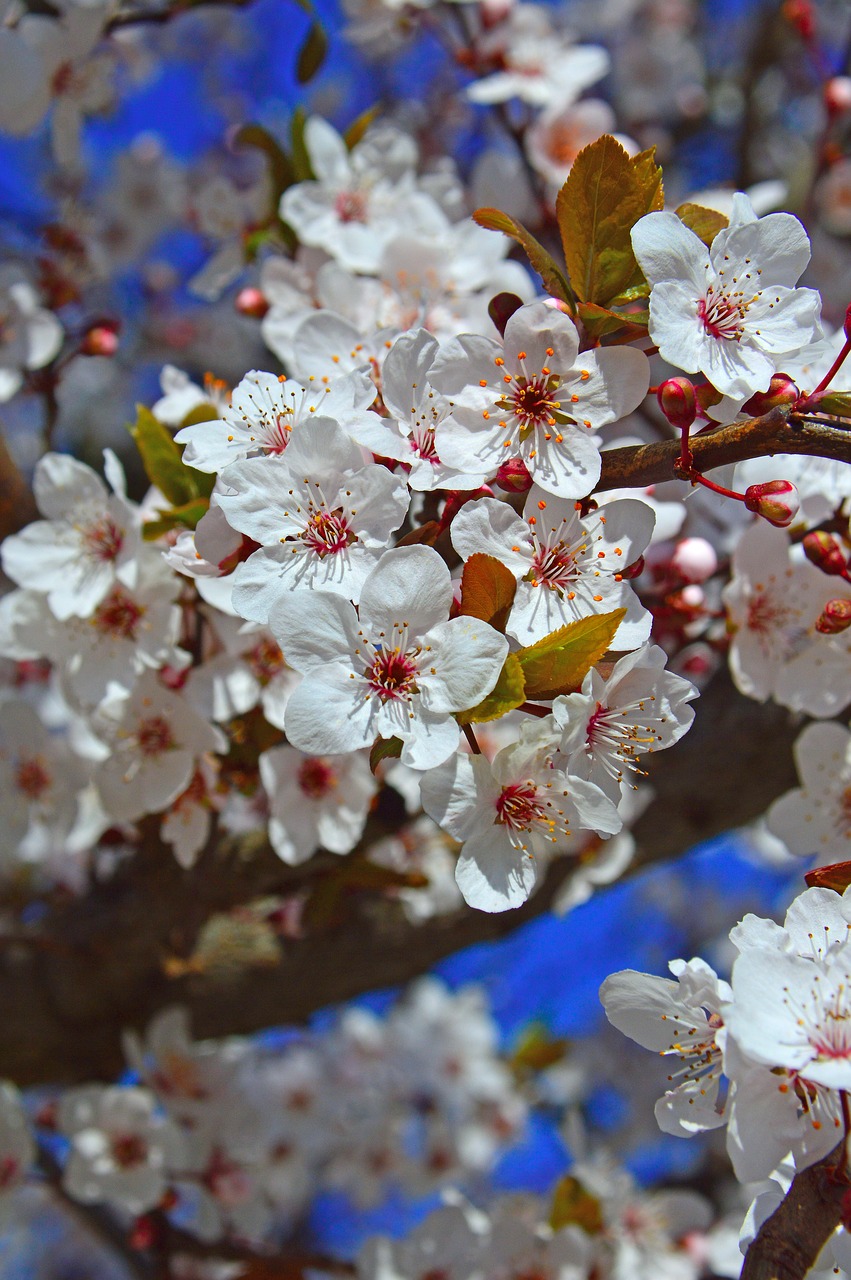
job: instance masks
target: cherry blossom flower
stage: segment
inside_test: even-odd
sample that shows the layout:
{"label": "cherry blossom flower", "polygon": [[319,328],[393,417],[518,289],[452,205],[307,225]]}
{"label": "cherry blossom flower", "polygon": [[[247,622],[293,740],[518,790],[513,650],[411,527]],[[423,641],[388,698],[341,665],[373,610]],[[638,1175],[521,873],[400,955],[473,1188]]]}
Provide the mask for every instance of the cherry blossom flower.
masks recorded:
{"label": "cherry blossom flower", "polygon": [[739,192],[734,198],[730,225],[717,234],[710,249],[672,212],[656,212],[639,219],[632,231],[632,241],[637,259],[651,285],[650,306],[650,333],[664,359],[689,373],[703,372],[720,393],[743,400],[758,391],[766,391],[781,358],[820,336],[819,315],[821,300],[816,290],[793,288],[810,259],[810,244],[803,226],[791,214],[773,213],[758,220],[747,197]]}
{"label": "cherry blossom flower", "polygon": [[117,581],[133,587],[137,568],[136,554],[139,546],[138,520],[123,493],[123,474],[117,460],[107,449],[107,475],[114,493],[109,494],[102,480],[90,467],[67,456],[49,452],[38,462],[33,486],[39,510],[45,519],[31,523],[18,534],[5,539],[2,549],[3,569],[15,583],[46,593],[49,607],[60,621],[73,616],[88,617]]}
{"label": "cherry blossom flower", "polygon": [[517,743],[500,751],[491,765],[484,756],[455,755],[425,776],[422,783],[423,809],[463,846],[456,869],[456,879],[467,904],[492,913],[517,907],[527,900],[536,880],[535,855],[570,834],[572,826],[610,834],[619,831],[622,822],[614,806],[597,787],[580,779],[570,778],[550,765],[551,739],[534,725]]}
{"label": "cherry blossom flower", "polygon": [[14,1190],[23,1182],[35,1162],[36,1146],[19,1092],[10,1082],[0,1082],[0,1202],[5,1194]]}
{"label": "cherry blossom flower", "polygon": [[592,432],[634,410],[646,394],[650,369],[645,355],[632,348],[606,348],[580,353],[577,329],[568,316],[544,303],[531,303],[516,310],[506,325],[504,344],[471,335],[453,340],[440,352],[430,372],[430,383],[453,401],[452,418],[436,429],[435,446],[445,464],[467,471],[483,470],[492,475],[507,458],[520,455],[537,484],[549,492],[572,500],[589,494],[599,478],[601,465],[598,445]]}
{"label": "cherry blossom flower", "polygon": [[94,1085],[70,1090],[61,1098],[58,1115],[58,1128],[70,1139],[71,1149],[63,1171],[63,1182],[70,1195],[84,1203],[107,1202],[137,1215],[156,1206],[167,1188],[170,1168],[174,1168],[181,1151],[181,1134],[173,1121],[156,1113],[156,1100],[148,1090],[129,1087],[105,1087]]}
{"label": "cherry blossom flower", "polygon": [[612,647],[617,650],[636,648],[649,638],[651,619],[627,581],[623,581],[623,570],[636,561],[650,543],[655,517],[648,504],[630,499],[604,504],[582,519],[572,502],[554,497],[533,484],[528,494],[521,520],[507,503],[487,498],[466,503],[451,523],[452,546],[466,559],[479,552],[497,558],[519,579],[506,631],[524,646],[582,617],[626,607],[628,614],[617,630]]}
{"label": "cherry blossom flower", "polygon": [[642,773],[637,759],[643,754],[671,746],[690,728],[695,712],[688,704],[698,693],[690,682],[665,670],[666,655],[658,646],[648,645],[618,660],[607,680],[593,667],[585,678],[580,692],[559,697],[553,703],[553,717],[562,734],[555,762],[570,774],[590,780],[616,803],[631,773]]}
{"label": "cherry blossom flower", "polygon": [[491,51],[501,58],[504,68],[483,77],[468,86],[467,95],[471,101],[481,104],[501,103],[516,97],[537,107],[568,104],[576,100],[584,90],[605,76],[610,66],[609,55],[603,47],[596,45],[576,45],[570,37],[553,30],[549,12],[539,5],[517,5],[511,9],[507,21],[496,26],[482,42],[482,53]]}
{"label": "cherry blossom flower", "polygon": [[35,825],[47,828],[55,841],[68,834],[77,816],[80,793],[87,780],[84,763],[73,756],[61,739],[51,734],[32,707],[23,701],[11,700],[0,704],[0,812],[0,851],[7,856],[14,855],[28,832]]}
{"label": "cherry blossom flower", "polygon": [[727,1122],[723,1097],[718,1097],[723,1073],[722,1050],[715,1036],[724,1023],[720,1010],[732,997],[732,991],[702,959],[672,961],[669,966],[677,981],[628,970],[611,975],[601,986],[600,997],[610,1023],[639,1044],[670,1060],[669,1088],[655,1106],[656,1119],[663,1132],[689,1135],[695,1132],[715,1128]]}
{"label": "cherry blossom flower", "polygon": [[792,853],[807,855],[818,854],[823,861],[833,862],[847,860],[851,846],[851,733],[844,726],[832,722],[807,725],[796,741],[793,753],[802,787],[786,793],[771,806],[768,816],[769,830],[783,841]]}
{"label": "cherry blossom flower", "polygon": [[276,460],[251,459],[228,467],[223,478],[230,490],[218,496],[229,523],[262,545],[235,571],[233,605],[246,618],[265,623],[276,601],[284,594],[301,588],[332,592],[357,602],[363,583],[407,513],[410,497],[402,478],[373,463],[364,464],[362,452],[332,419],[319,418],[288,447],[286,457]]}
{"label": "cherry blossom flower", "polygon": [[310,754],[339,754],[371,745],[377,736],[402,738],[402,762],[419,769],[431,768],[446,759],[457,747],[460,731],[451,713],[474,706],[494,687],[508,650],[508,641],[487,624],[464,616],[447,621],[453,593],[449,571],[436,552],[426,547],[407,547],[385,552],[365,581],[360,594],[360,617],[349,602],[325,592],[293,592],[279,600],[270,613],[269,626],[280,642],[289,663],[306,676],[289,700],[285,720],[286,734],[293,745]]}
{"label": "cherry blossom flower", "polygon": [[261,705],[264,717],[272,725],[283,730],[285,710],[290,694],[302,678],[286,662],[279,646],[269,631],[256,625],[216,613],[209,622],[223,650],[191,670],[184,689],[188,700],[202,716],[222,724]]}
{"label": "cherry blossom flower", "polygon": [[349,853],[362,835],[370,803],[378,788],[365,756],[355,753],[333,756],[309,756],[286,745],[262,753],[259,758],[260,776],[270,802],[269,839],[278,856],[291,865],[297,865],[305,861],[320,847],[339,854]]}
{"label": "cherry blossom flower", "polygon": [[104,807],[118,821],[131,821],[146,814],[159,812],[174,801],[187,787],[195,770],[197,758],[205,752],[226,751],[226,741],[221,732],[199,716],[183,697],[165,688],[152,671],[142,676],[128,698],[102,704],[95,723],[96,732],[109,744],[110,754],[97,768],[95,778]]}
{"label": "cherry blossom flower", "polygon": [[851,633],[827,636],[817,632],[815,624],[827,600],[842,594],[835,581],[797,554],[793,555],[787,534],[759,520],[740,539],[733,553],[732,577],[722,594],[734,632],[729,655],[731,674],[740,691],[761,702],[771,697],[782,705],[823,718],[840,712],[851,698],[847,672],[851,641]]}
{"label": "cherry blossom flower", "polygon": [[174,436],[177,442],[186,446],[184,459],[187,464],[205,472],[218,472],[244,458],[256,456],[276,458],[282,455],[299,426],[319,416],[331,417],[344,425],[358,419],[374,398],[374,388],[367,375],[354,373],[338,378],[332,386],[324,380],[318,385],[305,387],[293,380],[254,370],[245,376],[233,391],[231,403],[221,418],[184,427]]}
{"label": "cherry blossom flower", "polygon": [[18,268],[0,268],[0,402],[8,400],[19,390],[24,381],[25,371],[41,369],[57,356],[63,344],[63,327],[56,315],[42,306],[36,290],[22,275]]}

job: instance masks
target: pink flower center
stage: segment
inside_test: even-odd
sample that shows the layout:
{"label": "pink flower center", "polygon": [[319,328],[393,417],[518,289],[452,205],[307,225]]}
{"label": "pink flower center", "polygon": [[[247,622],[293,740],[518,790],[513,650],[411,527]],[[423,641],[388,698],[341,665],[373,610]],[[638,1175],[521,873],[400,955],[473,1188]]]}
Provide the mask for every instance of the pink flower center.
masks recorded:
{"label": "pink flower center", "polygon": [[544,586],[552,590],[566,590],[579,576],[573,556],[564,543],[559,542],[550,546],[540,545],[532,561],[532,583],[536,586]]}
{"label": "pink flower center", "polygon": [[742,324],[747,308],[745,304],[733,301],[728,295],[722,293],[717,295],[710,288],[705,298],[698,300],[698,315],[706,332],[715,339],[733,341],[738,341],[741,337],[743,330]]}
{"label": "pink flower center", "polygon": [[139,724],[136,736],[139,748],[142,754],[147,757],[154,758],[177,745],[170,725],[164,716],[158,715],[144,720]]}
{"label": "pink flower center", "polygon": [[246,653],[245,658],[253,674],[260,684],[264,687],[286,667],[281,648],[272,639],[262,639],[253,649]]}
{"label": "pink flower center", "polygon": [[306,528],[301,537],[316,555],[323,559],[329,555],[336,554],[344,550],[356,540],[356,536],[350,529],[341,508],[332,512],[321,510],[314,513],[310,518]]}
{"label": "pink flower center", "polygon": [[147,1143],[137,1134],[124,1134],[113,1137],[110,1144],[110,1148],[113,1160],[120,1169],[131,1169],[145,1163],[148,1155]]}
{"label": "pink flower center", "polygon": [[14,1156],[8,1155],[0,1159],[0,1190],[10,1188],[18,1179],[21,1172],[20,1162]]}
{"label": "pink flower center", "polygon": [[312,757],[304,760],[298,770],[297,778],[299,787],[305,795],[313,799],[321,799],[336,787],[337,783],[336,775],[326,759],[319,757]]}
{"label": "pink flower center", "polygon": [[435,428],[429,427],[418,433],[414,433],[412,442],[414,451],[420,458],[433,464],[440,464],[440,459],[435,448]]}
{"label": "pink flower center", "polygon": [[135,640],[139,621],[144,615],[144,609],[120,588],[116,588],[97,608],[92,619],[94,626],[103,634],[120,639]]}
{"label": "pink flower center", "polygon": [[538,798],[538,788],[532,780],[511,784],[503,789],[496,801],[497,823],[516,831],[527,831],[534,825],[546,821],[544,807]]}
{"label": "pink flower center", "polygon": [[409,654],[393,649],[380,651],[365,674],[369,686],[384,701],[407,699],[412,694],[417,692],[416,679],[418,672],[417,665]]}
{"label": "pink flower center", "polygon": [[279,456],[284,452],[290,441],[292,429],[291,421],[288,415],[284,413],[278,413],[270,423],[265,424],[265,435],[264,446],[268,454]]}
{"label": "pink flower center", "polygon": [[367,203],[365,195],[357,190],[339,192],[335,202],[335,211],[339,219],[344,223],[358,222],[364,224],[367,220]]}
{"label": "pink flower center", "polygon": [[19,790],[31,801],[38,801],[51,784],[51,777],[41,757],[35,756],[20,761],[16,771],[16,783]]}
{"label": "pink flower center", "polygon": [[747,620],[747,626],[749,630],[763,634],[770,633],[786,625],[790,617],[790,612],[778,598],[766,592],[754,594],[748,603]]}
{"label": "pink flower center", "polygon": [[100,562],[108,563],[115,560],[120,553],[123,546],[124,538],[123,530],[108,516],[104,516],[99,520],[83,529],[83,546],[86,553],[90,558]]}

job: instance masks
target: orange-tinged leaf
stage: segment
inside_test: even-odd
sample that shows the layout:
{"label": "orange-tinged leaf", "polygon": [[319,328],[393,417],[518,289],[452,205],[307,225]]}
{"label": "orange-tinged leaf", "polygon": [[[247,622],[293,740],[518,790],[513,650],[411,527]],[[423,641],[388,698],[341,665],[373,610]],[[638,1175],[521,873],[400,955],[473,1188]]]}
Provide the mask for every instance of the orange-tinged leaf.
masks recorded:
{"label": "orange-tinged leaf", "polygon": [[569,1048],[569,1041],[561,1037],[552,1037],[545,1024],[534,1022],[524,1029],[509,1060],[511,1067],[518,1071],[540,1071],[552,1066],[564,1058]]}
{"label": "orange-tinged leaf", "polygon": [[466,561],[462,575],[459,614],[478,618],[488,623],[503,633],[516,591],[516,578],[497,558],[477,552]]}
{"label": "orange-tinged leaf", "polygon": [[431,520],[422,525],[415,528],[398,540],[397,546],[424,545],[433,546],[443,529],[439,521]]}
{"label": "orange-tinged leaf", "polygon": [[846,861],[817,868],[805,873],[804,878],[809,887],[819,887],[831,889],[841,895],[851,883],[851,862]]}
{"label": "orange-tinged leaf", "polygon": [[561,694],[572,692],[579,688],[588,672],[611,646],[616,632],[626,613],[625,609],[618,609],[608,613],[590,616],[566,625],[532,645],[517,651],[516,656],[524,672],[526,687],[526,699],[548,702]]}
{"label": "orange-tinged leaf", "polygon": [[661,170],[655,163],[652,151],[642,153],[632,159],[612,135],[604,135],[579,153],[557,198],[556,210],[571,287],[581,300],[604,306],[624,291],[640,284],[642,279],[632,248],[630,231],[642,216],[659,208],[662,195]]}
{"label": "orange-tinged leaf", "polygon": [[461,724],[481,723],[497,719],[520,706],[526,699],[524,672],[515,654],[508,654],[496,684],[489,694],[476,706],[456,714],[457,721]]}
{"label": "orange-tinged leaf", "polygon": [[709,247],[717,234],[729,225],[729,220],[725,215],[715,210],[707,208],[687,201],[676,209],[676,213],[685,226],[694,232],[705,245]]}
{"label": "orange-tinged leaf", "polygon": [[628,333],[630,340],[647,329],[648,312],[637,312],[630,315],[612,311],[593,303],[580,302],[578,306],[578,313],[587,333],[592,337],[597,338],[617,333],[622,335]]}
{"label": "orange-tinged leaf", "polygon": [[600,1234],[605,1227],[600,1201],[584,1187],[580,1181],[571,1175],[564,1175],[555,1186],[549,1222],[553,1230],[557,1231],[568,1226],[577,1226],[590,1235]]}
{"label": "orange-tinged leaf", "polygon": [[500,210],[488,206],[476,210],[473,214],[474,222],[487,229],[499,231],[515,240],[523,249],[535,271],[540,275],[546,289],[554,297],[563,301],[573,308],[575,299],[564,273],[548,251],[539,242],[520,222]]}

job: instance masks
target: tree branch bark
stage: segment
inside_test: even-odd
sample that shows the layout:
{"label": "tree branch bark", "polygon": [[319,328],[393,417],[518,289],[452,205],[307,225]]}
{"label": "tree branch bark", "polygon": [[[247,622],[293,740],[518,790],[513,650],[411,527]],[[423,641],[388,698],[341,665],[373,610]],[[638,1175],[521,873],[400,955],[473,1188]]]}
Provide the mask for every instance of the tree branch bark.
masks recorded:
{"label": "tree branch bark", "polygon": [[765,1221],[748,1249],[740,1280],[803,1280],[815,1263],[822,1249],[841,1221],[843,1200],[849,1189],[847,1178],[838,1174],[836,1166],[844,1151],[845,1139],[827,1157],[796,1175],[786,1196],[775,1212]]}

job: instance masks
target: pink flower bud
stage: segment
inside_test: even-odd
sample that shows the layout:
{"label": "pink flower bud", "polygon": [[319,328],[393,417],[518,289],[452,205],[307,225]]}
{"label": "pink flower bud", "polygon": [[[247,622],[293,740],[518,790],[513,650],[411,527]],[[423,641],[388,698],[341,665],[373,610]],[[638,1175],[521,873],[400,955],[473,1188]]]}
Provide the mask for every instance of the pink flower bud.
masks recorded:
{"label": "pink flower bud", "polygon": [[631,580],[637,578],[644,571],[645,565],[645,558],[642,554],[638,559],[628,566],[624,568],[620,575],[623,580]]}
{"label": "pink flower bud", "polygon": [[239,291],[235,300],[235,308],[239,314],[257,319],[262,319],[270,309],[270,304],[260,289],[252,286],[248,286]]}
{"label": "pink flower bud", "polygon": [[716,572],[718,565],[717,556],[713,547],[706,539],[699,537],[689,537],[681,540],[677,545],[671,560],[671,567],[679,576],[689,582],[696,583],[703,582]]}
{"label": "pink flower bud", "polygon": [[746,508],[759,515],[777,527],[789,527],[799,511],[800,503],[796,487],[788,480],[774,480],[765,483],[752,485],[747,488],[744,498]]}
{"label": "pink flower bud", "polygon": [[743,411],[753,416],[762,416],[777,407],[781,408],[794,404],[800,397],[800,391],[789,375],[782,373],[777,373],[772,376],[768,390],[754,395],[743,405]]}
{"label": "pink flower bud", "polygon": [[838,115],[851,109],[851,78],[847,76],[835,76],[828,80],[824,87],[824,99],[826,108],[830,115]]}
{"label": "pink flower bud", "polygon": [[689,379],[682,377],[673,377],[661,383],[657,389],[657,399],[660,407],[667,420],[680,431],[686,430],[692,425],[697,414],[698,404],[694,386]]}
{"label": "pink flower bud", "polygon": [[844,575],[847,571],[846,558],[838,541],[830,534],[819,531],[814,531],[807,534],[803,540],[803,549],[808,559],[826,574],[833,576]]}
{"label": "pink flower bud", "polygon": [[815,625],[817,631],[823,634],[838,634],[851,627],[851,598],[837,598],[827,602]]}
{"label": "pink flower bud", "polygon": [[89,356],[112,357],[117,350],[119,343],[117,328],[104,324],[93,326],[84,336],[79,346],[80,353]]}
{"label": "pink flower bud", "polygon": [[533,482],[530,474],[523,460],[519,458],[513,458],[504,463],[499,467],[495,479],[496,484],[505,491],[522,493],[528,491]]}

